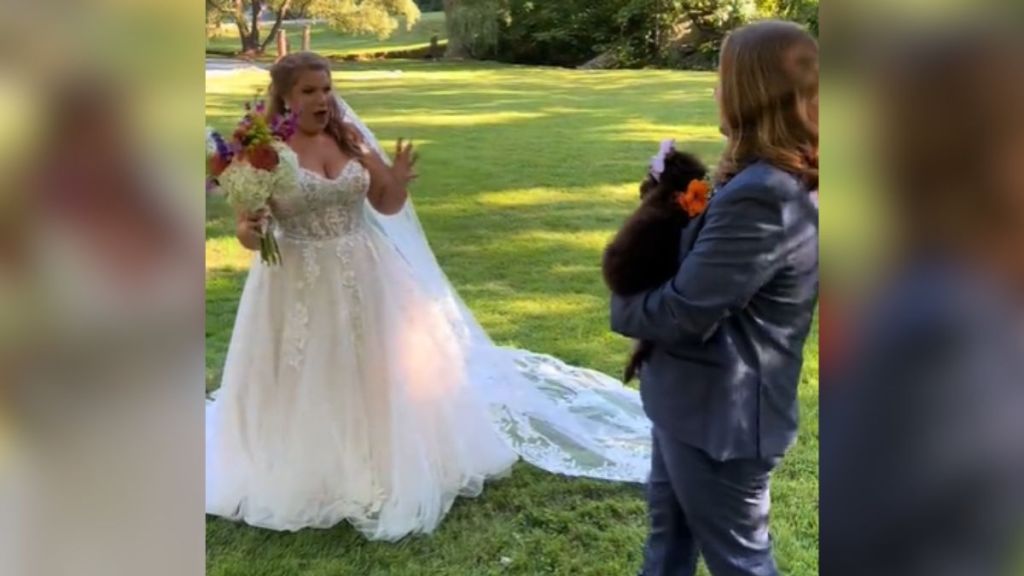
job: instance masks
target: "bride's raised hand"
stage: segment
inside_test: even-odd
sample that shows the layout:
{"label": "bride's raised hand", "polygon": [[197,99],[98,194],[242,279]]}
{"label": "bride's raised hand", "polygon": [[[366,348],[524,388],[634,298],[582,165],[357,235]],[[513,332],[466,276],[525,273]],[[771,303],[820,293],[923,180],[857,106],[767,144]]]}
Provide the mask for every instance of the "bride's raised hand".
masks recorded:
{"label": "bride's raised hand", "polygon": [[415,165],[418,160],[418,154],[414,152],[414,148],[411,142],[405,143],[404,139],[399,139],[397,143],[394,158],[391,169],[392,175],[396,181],[401,187],[405,187],[418,176],[415,170]]}

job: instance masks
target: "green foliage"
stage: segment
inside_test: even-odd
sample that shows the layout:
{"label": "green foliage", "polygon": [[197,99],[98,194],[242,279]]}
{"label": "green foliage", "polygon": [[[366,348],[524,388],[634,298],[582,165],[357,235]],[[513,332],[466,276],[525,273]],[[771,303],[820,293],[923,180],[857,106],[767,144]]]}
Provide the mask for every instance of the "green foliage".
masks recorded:
{"label": "green foliage", "polygon": [[391,36],[398,27],[400,21],[404,22],[407,31],[418,21],[421,14],[414,0],[311,0],[306,10],[310,16],[327,20],[332,28],[340,32],[356,35],[373,35],[380,39],[385,39]]}
{"label": "green foliage", "polygon": [[669,3],[673,6],[675,13],[688,19],[700,28],[722,32],[743,24],[757,16],[758,12],[755,0],[677,0]]}
{"label": "green foliage", "polygon": [[218,3],[207,0],[206,5],[205,16],[206,23],[208,27],[215,26],[219,26],[223,21],[225,12]]}
{"label": "green foliage", "polygon": [[563,0],[556,2],[537,0],[462,0],[449,16],[458,19],[450,30],[452,37],[461,38],[464,34],[472,55],[519,63],[576,66],[602,54],[612,54],[619,66],[634,67],[669,63],[680,48],[680,42],[689,35],[692,41],[685,48],[693,53],[700,53],[705,43],[711,42],[713,53],[725,31],[757,16],[755,0]]}
{"label": "green foliage", "polygon": [[[390,38],[402,23],[409,31],[424,12],[445,10],[447,14],[447,34],[461,51],[456,55],[518,63],[576,67],[599,55],[608,54],[618,67],[662,66],[692,68],[712,68],[715,64],[720,41],[728,30],[759,17],[783,18],[804,24],[817,36],[819,0],[398,0],[292,0],[287,13],[326,19],[339,34],[376,36],[381,39]],[[223,17],[233,15],[233,3],[226,0],[207,0],[207,25],[215,30]],[[265,9],[276,10],[285,0],[264,1]]]}
{"label": "green foliage", "polygon": [[436,12],[444,10],[443,0],[415,0],[416,4],[422,12]]}
{"label": "green foliage", "polygon": [[819,0],[757,0],[757,6],[759,14],[764,17],[787,19],[805,25],[816,37],[819,33],[818,18]]}
{"label": "green foliage", "polygon": [[721,40],[729,30],[760,17],[786,18],[808,25],[816,35],[818,0],[561,0],[557,2],[541,0],[459,0],[450,2],[456,8],[449,10],[450,36],[464,43],[470,56],[517,63],[565,66],[576,66],[602,54],[609,55],[618,67],[667,66],[709,68],[714,67]]}
{"label": "green foliage", "polygon": [[783,2],[784,6],[783,16],[788,19],[807,25],[811,32],[816,36],[819,34],[819,0],[788,0]]}
{"label": "green foliage", "polygon": [[[311,29],[311,49],[325,56],[335,58],[367,58],[425,50],[429,47],[431,38],[437,36],[442,43],[447,39],[444,14],[440,12],[422,13],[419,20],[407,32],[402,25],[387,40],[380,40],[372,36],[363,35],[357,36],[339,32],[325,24],[312,24]],[[207,40],[207,49],[225,53],[238,48],[237,28],[224,26],[217,30],[217,35]],[[286,22],[282,24],[294,47],[300,41],[304,24]],[[272,26],[272,23],[264,22],[261,28],[268,32]]]}
{"label": "green foliage", "polygon": [[237,5],[229,0],[206,0],[206,19],[208,39],[220,33],[221,23],[227,19],[239,21],[241,33],[238,37],[242,52],[259,53],[271,39],[263,34],[265,30],[262,22],[253,21],[253,7],[255,3],[258,13],[270,12],[279,18],[302,16],[326,19],[336,31],[350,34],[373,35],[380,39],[391,37],[402,21],[408,31],[419,20],[420,12],[414,0],[248,0],[242,3],[240,14],[236,12]]}
{"label": "green foliage", "polygon": [[468,56],[480,59],[492,56],[497,48],[502,21],[507,21],[507,0],[458,0],[446,14],[449,37],[457,40],[459,46],[465,50]]}
{"label": "green foliage", "polygon": [[497,59],[511,62],[565,66],[577,65],[599,54],[603,48],[613,42],[617,34],[616,27],[613,22],[617,13],[616,2],[585,0],[565,0],[559,3],[545,2],[541,0],[509,0],[507,16],[501,27],[501,39]]}

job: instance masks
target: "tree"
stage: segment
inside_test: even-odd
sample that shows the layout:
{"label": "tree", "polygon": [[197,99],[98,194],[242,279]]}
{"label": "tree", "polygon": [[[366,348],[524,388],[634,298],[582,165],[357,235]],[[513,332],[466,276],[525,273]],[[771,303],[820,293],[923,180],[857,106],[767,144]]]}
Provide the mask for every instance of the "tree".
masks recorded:
{"label": "tree", "polygon": [[818,18],[819,0],[757,0],[758,9],[762,16],[786,19],[805,25],[813,34],[818,35]]}
{"label": "tree", "polygon": [[433,12],[442,11],[444,8],[443,4],[443,0],[415,0],[417,5],[422,12]]}
{"label": "tree", "polygon": [[806,6],[818,6],[815,0],[444,0],[449,39],[447,57],[493,58],[517,63],[568,66],[597,66],[632,67],[653,65],[708,69],[715,66],[720,45],[727,32],[762,15],[801,20],[795,16],[808,12]]}
{"label": "tree", "polygon": [[679,3],[679,8],[682,13],[703,36],[710,38],[721,38],[729,30],[739,26],[754,18],[758,12],[756,3],[752,0],[686,0]]}
{"label": "tree", "polygon": [[[386,39],[398,26],[397,18],[402,18],[407,28],[412,26],[420,18],[420,11],[412,0],[206,0],[207,24],[218,23],[225,19],[233,20],[238,29],[242,54],[262,54],[278,33],[285,17],[293,9],[316,18],[324,18],[335,30],[352,34],[373,34]],[[261,37],[260,23],[262,14],[268,10],[273,12],[274,23],[267,36]]]}
{"label": "tree", "polygon": [[[247,54],[262,53],[273,39],[290,5],[292,0],[206,0],[207,23],[218,23],[228,18],[232,20],[237,27],[241,45],[241,52]],[[268,9],[275,12],[275,23],[271,31],[265,38],[261,39],[259,24],[261,15]]]}
{"label": "tree", "polygon": [[310,17],[309,7],[313,4],[313,0],[293,0],[292,2],[291,11],[296,18],[303,19],[311,18]]}
{"label": "tree", "polygon": [[310,0],[307,12],[313,17],[325,19],[333,29],[344,33],[374,35],[381,39],[389,37],[398,27],[400,18],[408,31],[419,20],[421,13],[414,0]]}
{"label": "tree", "polygon": [[446,58],[480,58],[489,55],[497,45],[499,38],[501,21],[507,20],[508,0],[443,0],[448,40]]}
{"label": "tree", "polygon": [[755,17],[757,8],[753,0],[560,0],[556,2],[539,2],[535,0],[509,0],[508,24],[503,26],[496,58],[521,63],[542,64],[629,67],[653,65],[667,66],[709,67],[713,65],[718,46],[727,31]]}

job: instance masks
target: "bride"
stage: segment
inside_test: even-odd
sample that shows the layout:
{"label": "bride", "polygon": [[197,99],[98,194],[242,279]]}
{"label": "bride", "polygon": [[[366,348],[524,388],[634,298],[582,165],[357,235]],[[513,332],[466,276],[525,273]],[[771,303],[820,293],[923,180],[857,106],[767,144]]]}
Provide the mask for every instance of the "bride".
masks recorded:
{"label": "bride", "polygon": [[237,236],[243,247],[258,250],[261,225],[269,217],[280,246],[282,264],[268,268],[255,256],[241,297],[220,386],[207,405],[207,513],[275,530],[326,528],[346,520],[370,539],[389,540],[434,531],[457,497],[480,495],[485,480],[505,474],[519,457],[552,473],[640,483],[646,479],[650,455],[649,425],[636,392],[597,372],[570,367],[548,356],[494,346],[448,283],[426,241],[405,188],[415,176],[413,147],[400,143],[391,163],[372,134],[333,89],[328,60],[310,52],[288,55],[272,67],[268,114],[295,111],[298,129],[288,142],[299,168],[297,178],[275,191],[269,213],[239,214]]}

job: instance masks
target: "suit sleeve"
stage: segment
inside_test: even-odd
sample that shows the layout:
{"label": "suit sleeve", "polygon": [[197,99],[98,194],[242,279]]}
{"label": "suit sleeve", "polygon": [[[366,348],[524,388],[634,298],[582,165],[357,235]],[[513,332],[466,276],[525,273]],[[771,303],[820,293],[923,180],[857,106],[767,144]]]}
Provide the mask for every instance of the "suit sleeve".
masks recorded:
{"label": "suit sleeve", "polygon": [[710,337],[721,321],[731,312],[743,308],[757,292],[779,269],[785,258],[784,247],[783,204],[776,194],[762,185],[755,184],[730,191],[709,206],[705,226],[700,232],[693,248],[685,257],[675,277],[659,288],[627,297],[613,295],[611,303],[611,329],[622,335],[668,345],[683,341],[703,341]]}

